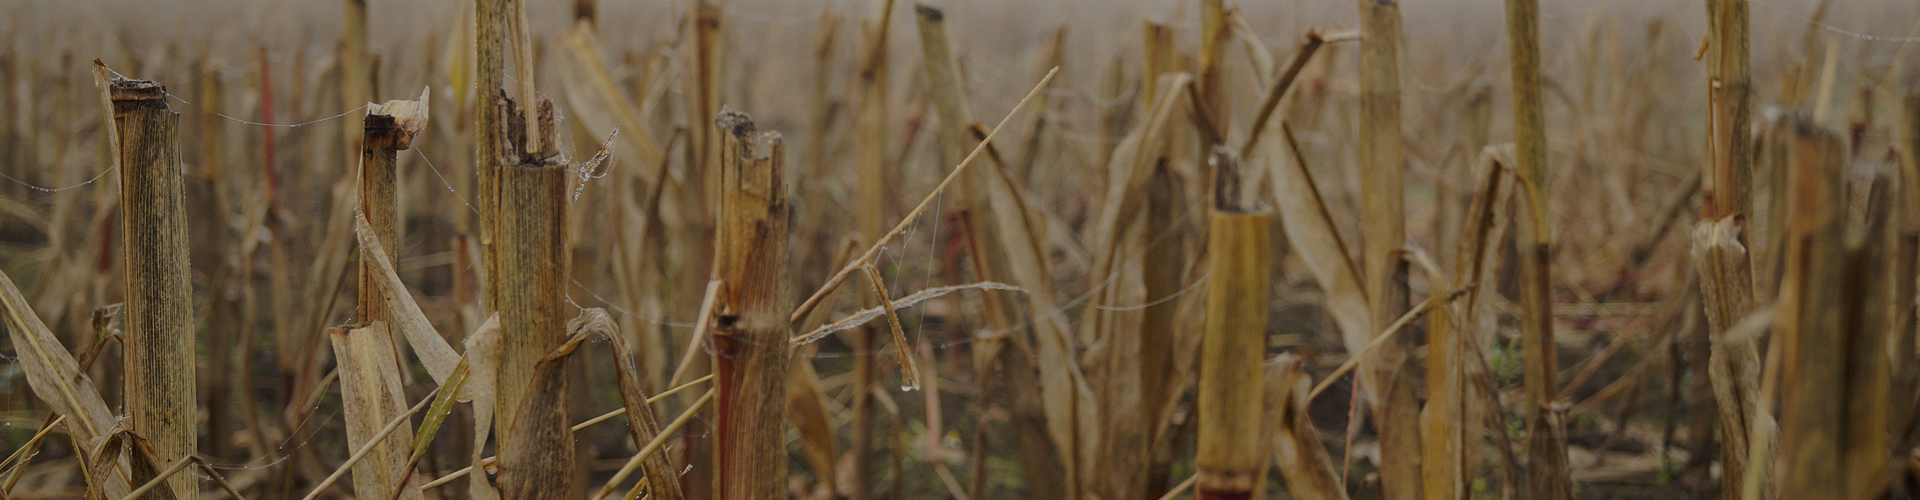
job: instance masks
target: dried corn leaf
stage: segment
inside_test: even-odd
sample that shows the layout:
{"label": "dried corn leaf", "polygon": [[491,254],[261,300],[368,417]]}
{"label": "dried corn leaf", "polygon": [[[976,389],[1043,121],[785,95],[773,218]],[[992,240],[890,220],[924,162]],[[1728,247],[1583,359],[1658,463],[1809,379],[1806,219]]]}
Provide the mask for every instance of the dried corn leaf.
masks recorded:
{"label": "dried corn leaf", "polygon": [[1311,499],[1347,499],[1347,493],[1343,490],[1335,468],[1308,414],[1308,404],[1312,383],[1310,377],[1302,368],[1300,360],[1291,354],[1283,354],[1267,363],[1265,402],[1269,434],[1274,448],[1274,457],[1289,492],[1294,498]]}
{"label": "dried corn leaf", "polygon": [[[602,61],[594,31],[589,24],[577,24],[562,37],[567,51],[571,55],[569,69],[573,77],[562,79],[569,89],[565,98],[574,115],[582,119],[593,130],[622,129],[620,140],[631,147],[619,149],[618,156],[637,155],[627,159],[642,165],[660,164],[663,155],[651,138],[643,121],[641,107],[635,104],[617,85]],[[646,178],[650,173],[641,170],[643,180],[649,184],[655,184],[660,179]]]}
{"label": "dried corn leaf", "polygon": [[602,62],[600,49],[594,38],[595,34],[589,25],[579,24],[563,38],[579,71],[593,84],[605,107],[613,110],[618,116],[621,125],[630,129],[629,139],[642,155],[641,160],[650,165],[661,161],[662,154],[657,146],[653,143],[641,118],[644,109],[633,102],[616,85],[610,72]]}
{"label": "dried corn leaf", "polygon": [[1247,161],[1267,167],[1274,180],[1275,203],[1279,210],[1286,239],[1300,256],[1327,296],[1325,307],[1339,329],[1347,349],[1357,352],[1371,340],[1368,300],[1359,278],[1359,270],[1351,259],[1346,245],[1337,232],[1334,220],[1300,153],[1288,125],[1282,121],[1281,126],[1268,128],[1262,133],[1270,135],[1259,142]]}
{"label": "dried corn leaf", "polygon": [[[88,376],[79,370],[78,364],[47,327],[34,313],[9,276],[0,272],[0,303],[6,327],[29,386],[37,397],[49,404],[55,412],[68,417],[68,429],[78,443],[92,443],[114,426],[114,417]],[[109,475],[103,488],[108,495],[118,499],[130,491],[130,486],[116,475]]]}
{"label": "dried corn leaf", "polygon": [[399,277],[364,213],[355,212],[355,232],[362,250],[361,255],[375,266],[373,277],[388,311],[436,383],[445,385],[460,359],[460,355],[454,352],[449,343],[439,334]]}
{"label": "dried corn leaf", "polygon": [[[1186,101],[1179,98],[1193,79],[1187,73],[1171,73],[1160,76],[1157,86],[1165,90],[1146,121],[1126,136],[1116,148],[1107,166],[1109,180],[1105,197],[1092,231],[1094,238],[1088,247],[1097,251],[1090,277],[1095,284],[1104,284],[1113,278],[1124,246],[1122,242],[1128,228],[1137,222],[1143,205],[1146,184],[1152,179],[1152,169],[1163,159],[1169,124],[1178,104]],[[1083,329],[1081,342],[1093,342],[1103,337],[1107,324],[1101,313],[1089,314]],[[1102,299],[1099,303],[1115,303]]]}
{"label": "dried corn leaf", "polygon": [[573,442],[568,417],[569,388],[567,373],[567,363],[586,335],[577,335],[551,352],[536,364],[519,405],[514,411],[513,424],[499,458],[499,483],[504,497],[514,499],[565,499],[572,489],[574,462]]}
{"label": "dried corn leaf", "polygon": [[[150,441],[127,427],[122,423],[115,426],[94,449],[90,476],[97,477],[103,476],[120,477],[112,469],[114,462],[123,462],[128,468],[132,483],[141,487],[156,486],[147,484],[166,480],[161,473],[156,454]],[[172,488],[154,487],[141,495],[141,500],[169,500],[178,498]],[[88,491],[88,499],[125,498],[133,493],[132,489],[118,496],[98,496],[104,492],[90,487]],[[183,456],[180,460],[192,460],[190,456]]]}
{"label": "dried corn leaf", "polygon": [[[1123,277],[1127,259],[1137,258],[1146,188],[1153,177],[1153,168],[1163,163],[1170,126],[1192,77],[1185,73],[1167,73],[1155,80],[1161,94],[1147,120],[1128,134],[1116,148],[1107,165],[1108,184],[1089,247],[1097,251],[1090,276],[1096,288],[1090,292],[1094,304],[1134,304],[1144,296],[1137,272]],[[1073,354],[1077,345],[1062,328],[1056,335],[1044,329],[1036,333],[1043,399],[1049,430],[1070,473],[1099,475],[1089,467],[1099,453],[1098,437],[1100,417],[1092,390]],[[1115,335],[1115,328],[1132,324],[1121,312],[1138,317],[1138,311],[1116,311],[1095,308],[1085,315],[1078,342],[1095,346]],[[1103,359],[1105,350],[1095,347],[1087,360]],[[1051,314],[1055,309],[1034,309],[1031,314]],[[1079,488],[1084,481],[1070,481],[1069,486]]]}
{"label": "dried corn leaf", "polygon": [[[640,369],[635,360],[636,353],[631,339],[621,333],[617,325],[602,308],[590,308],[582,311],[580,316],[571,322],[569,329],[577,339],[598,335],[604,336],[612,346],[617,368],[617,379],[631,436],[638,447],[654,440],[661,432],[660,425],[648,402],[640,376]],[[654,454],[641,463],[645,482],[648,488],[649,498],[657,500],[679,500],[683,497],[676,472],[663,454]]]}
{"label": "dried corn leaf", "polygon": [[1246,52],[1255,82],[1261,87],[1269,86],[1275,70],[1275,61],[1271,53],[1267,50],[1258,33],[1252,28],[1239,8],[1235,6],[1228,15],[1229,27],[1234,37],[1241,42]]}

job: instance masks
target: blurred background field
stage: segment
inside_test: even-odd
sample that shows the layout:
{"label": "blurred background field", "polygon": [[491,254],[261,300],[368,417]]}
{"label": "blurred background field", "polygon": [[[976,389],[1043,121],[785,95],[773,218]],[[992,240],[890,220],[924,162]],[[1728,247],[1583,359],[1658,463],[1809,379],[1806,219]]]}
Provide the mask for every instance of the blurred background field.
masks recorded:
{"label": "blurred background field", "polygon": [[[0,9],[0,265],[69,352],[102,354],[87,373],[117,415],[123,375],[112,310],[122,293],[117,184],[93,62],[164,85],[180,121],[199,369],[198,452],[249,499],[303,496],[351,454],[327,327],[357,324],[357,250],[351,231],[363,103],[429,96],[430,124],[397,156],[400,234],[395,267],[436,329],[456,348],[484,321],[475,144],[474,2],[365,0],[364,59],[354,49],[350,1],[4,0]],[[1178,201],[1160,235],[1111,228],[1102,212],[1129,174],[1115,162],[1153,119],[1159,70],[1199,73],[1204,0],[988,0],[941,4],[971,119],[991,128],[1055,65],[1058,73],[994,142],[993,164],[1023,203],[1047,276],[986,276],[970,220],[997,216],[966,193],[948,192],[881,251],[875,265],[894,299],[942,286],[1000,280],[1024,290],[951,293],[899,311],[906,347],[893,344],[884,320],[794,348],[819,402],[789,434],[790,488],[796,498],[1042,498],[1036,479],[1060,480],[1088,496],[1157,498],[1194,473],[1195,363],[1206,308],[1207,147],[1181,104],[1160,153]],[[1540,1],[1548,205],[1555,237],[1550,288],[1570,477],[1580,498],[1720,498],[1724,469],[1699,280],[1689,255],[1710,148],[1706,1]],[[713,118],[697,102],[690,1],[527,1],[535,89],[557,105],[561,154],[577,167],[609,145],[612,159],[570,184],[568,312],[603,307],[636,346],[637,376],[650,395],[704,374],[705,360],[676,380],[689,356],[713,260],[715,226],[697,142]],[[890,228],[938,185],[953,165],[911,1],[892,4],[879,154],[887,171],[879,213],[863,210],[859,164],[862,70],[882,2],[720,0],[713,100],[784,136],[791,215],[789,299],[797,305],[877,235],[849,241],[869,217]],[[1478,223],[1468,217],[1487,177],[1481,151],[1515,136],[1504,5],[1451,0],[1404,4],[1399,65],[1406,243],[1453,275]],[[1920,4],[1896,1],[1750,0],[1752,133],[1766,147],[1799,113],[1842,135],[1851,171],[1902,172],[1907,102],[1920,88]],[[1298,144],[1282,162],[1309,171],[1349,260],[1363,258],[1360,41],[1333,40],[1308,61],[1276,113]],[[1102,410],[1127,391],[1106,381],[1139,369],[1167,371],[1167,415],[1145,423],[1084,422],[1064,478],[1036,478],[1032,440],[1054,440],[1021,397],[1060,398],[1020,384],[979,345],[1011,334],[1044,344],[1044,322],[1065,325],[1066,357],[1022,362],[1074,364]],[[1228,1],[1234,23],[1216,73],[1223,144],[1244,144],[1277,71],[1309,35],[1345,33],[1360,26],[1354,2]],[[1463,498],[1510,498],[1529,463],[1497,449],[1524,451],[1518,257],[1499,249],[1481,339],[1495,396],[1483,404],[1499,427],[1469,438]],[[1276,218],[1265,353],[1293,355],[1316,384],[1352,356],[1323,285]],[[1349,377],[1311,400],[1308,415],[1349,494],[1383,497],[1382,444]],[[0,498],[75,498],[88,490],[68,439],[46,439],[5,482]],[[0,453],[22,449],[50,415],[13,351],[0,346]],[[1779,259],[1787,166],[1756,152],[1750,246],[1757,259]],[[606,482],[639,447],[621,425],[601,424],[579,433],[577,497]],[[597,340],[570,372],[574,421],[620,407],[613,353]],[[1153,369],[1112,364],[1110,340],[1137,329],[1144,313],[1167,315],[1171,364]],[[459,404],[418,468],[428,481],[470,465],[472,410]],[[1145,488],[1105,486],[1107,447],[1120,426],[1137,425]],[[697,484],[712,417],[701,415],[663,452]],[[1412,302],[1466,292],[1463,279],[1443,286],[1417,263],[1406,278]],[[872,306],[857,292],[839,292],[795,334]],[[1894,337],[1893,377],[1913,372],[1911,296]],[[1911,463],[1911,409],[1894,406],[1891,456]],[[437,387],[421,365],[407,364],[406,401],[418,401]],[[928,379],[918,391],[900,391],[902,348]],[[1428,317],[1413,322],[1414,359],[1431,360]],[[1759,303],[1771,303],[1779,272],[1756,263]],[[693,403],[698,389],[656,405],[664,424]],[[1175,269],[1173,295],[1145,282],[1160,265]],[[1034,310],[1035,282],[1052,286],[1054,310]],[[868,384],[878,389],[872,415],[853,410]],[[1264,474],[1269,495],[1293,494],[1280,474]],[[1005,307],[1016,324],[995,326],[986,308]],[[1437,381],[1422,377],[1418,398],[1436,402]],[[1168,48],[1173,67],[1153,67],[1152,47]],[[1178,248],[1173,262],[1153,261],[1158,244]],[[466,496],[460,482],[425,495]],[[877,363],[877,380],[859,380],[864,362]],[[1110,258],[1127,270],[1096,276]]]}

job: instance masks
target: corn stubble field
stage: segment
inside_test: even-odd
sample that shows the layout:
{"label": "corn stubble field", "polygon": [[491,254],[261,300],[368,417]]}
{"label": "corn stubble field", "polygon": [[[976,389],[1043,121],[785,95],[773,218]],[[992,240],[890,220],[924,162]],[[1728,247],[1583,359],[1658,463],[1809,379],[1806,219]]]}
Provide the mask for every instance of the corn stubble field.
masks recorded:
{"label": "corn stubble field", "polygon": [[0,354],[0,499],[71,498],[922,498],[987,499],[1913,498],[1920,489],[1920,372],[1914,320],[1920,205],[1920,8],[1885,1],[1487,2],[1182,2],[527,2],[512,0],[274,2],[0,2]]}

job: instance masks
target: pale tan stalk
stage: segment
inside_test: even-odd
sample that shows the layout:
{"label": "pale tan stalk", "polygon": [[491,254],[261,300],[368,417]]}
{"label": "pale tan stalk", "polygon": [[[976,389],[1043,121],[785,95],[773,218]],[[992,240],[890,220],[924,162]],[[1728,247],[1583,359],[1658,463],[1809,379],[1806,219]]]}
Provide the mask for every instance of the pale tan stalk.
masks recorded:
{"label": "pale tan stalk", "polygon": [[1199,473],[1195,498],[1204,499],[1247,498],[1253,491],[1267,461],[1260,442],[1265,378],[1262,365],[1265,350],[1270,270],[1271,212],[1258,207],[1259,201],[1242,193],[1242,172],[1232,151],[1221,147],[1212,155],[1216,179],[1209,225],[1209,276],[1204,337],[1202,342],[1200,376],[1196,390],[1198,431],[1195,466]]}
{"label": "pale tan stalk", "polygon": [[[193,453],[197,444],[194,328],[181,165],[176,145],[179,116],[168,109],[165,87],[151,81],[117,80],[112,83],[113,116],[120,141],[122,232],[124,249],[126,342],[123,361],[127,372],[125,402],[134,429],[153,440],[159,459],[170,462]],[[190,476],[171,479],[168,484],[178,498],[195,499],[198,490]]]}
{"label": "pale tan stalk", "polygon": [[[933,107],[941,122],[942,164],[959,164],[973,149],[986,149],[987,163],[958,177],[963,216],[975,278],[982,281],[1009,278],[1037,292],[1028,295],[1032,311],[1054,311],[1052,288],[1047,275],[1044,252],[1035,249],[1039,237],[1032,228],[1027,210],[1007,177],[997,152],[979,134],[964,97],[957,59],[950,45],[943,10],[921,2],[915,8]],[[1067,459],[1062,465],[1036,465],[1025,474],[1042,494],[1061,482],[1070,498],[1083,485],[1073,459],[1078,451],[1056,440],[1054,451],[1022,447],[1023,458],[1033,463],[1049,455]],[[1000,332],[1016,324],[1012,305],[984,291],[980,296],[988,326]],[[994,355],[1003,347],[1000,340],[991,340],[982,345],[984,360],[977,359],[977,370],[990,371]],[[1064,330],[1059,323],[1042,319],[1034,324],[1041,339],[1058,338]],[[1068,360],[1049,358],[1049,354],[1063,351],[1046,350],[1042,355],[1041,366],[1058,366]],[[1011,391],[1035,391],[1038,386],[1008,386]],[[1064,467],[1063,474],[1052,474],[1056,467]],[[1075,396],[1059,393],[1051,398]],[[1031,433],[1038,429],[1019,429]]]}
{"label": "pale tan stalk", "polygon": [[472,96],[476,114],[474,163],[478,175],[476,203],[479,214],[478,227],[472,229],[479,237],[481,259],[482,311],[491,312],[498,308],[496,260],[493,256],[499,199],[489,194],[498,192],[497,166],[515,161],[501,156],[498,135],[493,132],[500,129],[502,117],[497,102],[502,97],[506,51],[507,0],[475,0],[474,33],[474,52],[476,74]]}
{"label": "pale tan stalk", "polygon": [[1483,284],[1496,282],[1505,253],[1500,247],[1510,233],[1510,218],[1507,214],[1514,194],[1513,174],[1496,159],[1502,150],[1489,145],[1474,163],[1480,183],[1465,216],[1466,232],[1460,236],[1452,282],[1457,286],[1475,282],[1482,285],[1465,288],[1452,307],[1434,311],[1441,315],[1429,320],[1428,391],[1430,399],[1422,414],[1426,463],[1422,469],[1428,499],[1468,498],[1482,451],[1482,432],[1488,411],[1482,403],[1489,397],[1482,382],[1490,375],[1484,371],[1497,327],[1497,314],[1489,297],[1496,291]]}
{"label": "pale tan stalk", "polygon": [[[1711,179],[1708,195],[1710,217],[1743,216],[1751,213],[1752,134],[1748,131],[1751,112],[1750,53],[1748,37],[1748,9],[1746,0],[1707,0],[1707,10],[1711,40],[1707,58],[1709,69],[1708,93],[1710,105]],[[1745,235],[1737,235],[1740,242],[1745,243]]]}
{"label": "pale tan stalk", "polygon": [[1845,336],[1845,251],[1843,244],[1845,222],[1842,148],[1837,136],[1804,117],[1796,124],[1791,153],[1787,243],[1784,249],[1786,266],[1777,305],[1780,335],[1775,345],[1783,352],[1781,368],[1781,434],[1777,475],[1782,498],[1848,497],[1850,472],[1843,458],[1847,423],[1854,417],[1848,414],[1846,386],[1848,350]]}
{"label": "pale tan stalk", "polygon": [[1767,463],[1747,464],[1748,437],[1754,432],[1766,432],[1774,425],[1769,415],[1758,411],[1760,363],[1758,345],[1756,341],[1727,339],[1725,334],[1738,321],[1753,310],[1754,291],[1748,253],[1738,234],[1740,225],[1735,215],[1699,222],[1693,232],[1692,260],[1699,277],[1711,345],[1709,374],[1720,418],[1722,470],[1722,491],[1726,498],[1744,498],[1746,470],[1751,467],[1766,469]]}
{"label": "pale tan stalk", "polygon": [[1520,282],[1522,337],[1526,402],[1523,410],[1527,423],[1529,464],[1527,486],[1530,498],[1538,500],[1560,500],[1572,497],[1566,447],[1549,416],[1548,406],[1556,399],[1557,389],[1553,317],[1551,313],[1551,261],[1553,238],[1546,165],[1547,155],[1540,69],[1538,0],[1506,0],[1506,9],[1514,101],[1514,129],[1518,153],[1516,171],[1527,197],[1518,252],[1522,262]]}
{"label": "pale tan stalk", "polygon": [[[1138,407],[1125,410],[1139,415],[1139,429],[1144,432],[1130,440],[1119,437],[1101,443],[1110,447],[1104,457],[1116,459],[1122,452],[1120,446],[1134,447],[1142,458],[1137,473],[1111,469],[1105,472],[1127,478],[1138,498],[1145,498],[1155,493],[1151,478],[1169,466],[1175,454],[1171,440],[1159,437],[1170,433],[1163,430],[1158,417],[1177,401],[1175,382],[1175,340],[1183,335],[1179,315],[1180,301],[1175,299],[1189,286],[1184,275],[1189,266],[1184,236],[1185,230],[1179,217],[1188,205],[1182,197],[1183,186],[1171,169],[1163,165],[1157,168],[1148,190],[1147,212],[1143,235],[1149,239],[1142,262],[1145,297],[1151,305],[1142,311],[1137,347],[1139,354],[1137,363],[1130,367],[1117,366],[1107,374],[1117,379],[1131,378],[1136,386]],[[1147,440],[1144,447],[1138,446],[1140,438]],[[1107,419],[1116,416],[1102,413]]]}
{"label": "pale tan stalk", "polygon": [[[888,45],[894,0],[880,0],[874,4],[878,10],[877,19],[862,21],[863,55],[859,63],[856,116],[854,139],[856,151],[856,228],[862,238],[877,238],[885,228],[889,174],[886,164],[889,132],[888,94],[889,90]],[[855,334],[855,387],[852,404],[851,452],[853,456],[851,484],[844,485],[851,500],[866,500],[872,479],[868,460],[873,448],[873,408],[869,389],[875,370],[874,347],[880,332],[875,327],[863,327]],[[863,290],[863,304],[879,300]]]}
{"label": "pale tan stalk", "polygon": [[[1896,146],[1900,156],[1899,168],[1895,177],[1896,202],[1894,206],[1897,245],[1892,256],[1891,276],[1914,276],[1920,263],[1920,92],[1911,89],[1901,96],[1899,111],[1895,115]],[[1899,279],[1894,298],[1898,305],[1894,311],[1897,321],[1888,341],[1893,357],[1891,390],[1893,414],[1890,422],[1896,449],[1908,449],[1920,436],[1913,435],[1914,423],[1920,412],[1920,363],[1915,363],[1916,341],[1916,288],[1920,286],[1914,279]]]}
{"label": "pale tan stalk", "polygon": [[1890,413],[1890,360],[1887,342],[1900,323],[1911,319],[1900,317],[1913,302],[1899,303],[1896,281],[1914,282],[1913,274],[1896,275],[1892,255],[1894,250],[1891,178],[1879,172],[1870,172],[1867,177],[1854,184],[1854,189],[1866,192],[1865,203],[1856,203],[1852,208],[1860,213],[1861,225],[1850,228],[1845,241],[1847,256],[1842,305],[1849,307],[1842,339],[1845,343],[1844,384],[1840,389],[1845,399],[1841,459],[1847,485],[1844,499],[1865,500],[1884,497],[1891,453],[1887,432]]}
{"label": "pale tan stalk", "polygon": [[[339,57],[340,73],[340,104],[344,107],[353,107],[368,103],[372,98],[373,67],[368,45],[368,11],[367,0],[345,0],[344,23]],[[344,159],[352,159],[364,149],[359,128],[352,120],[342,120],[340,124],[340,140]]]}
{"label": "pale tan stalk", "polygon": [[743,113],[728,111],[715,118],[713,133],[720,135],[719,188],[714,273],[721,283],[713,311],[714,372],[716,376],[716,498],[723,500],[767,499],[785,496],[787,461],[785,453],[768,453],[785,449],[785,399],[792,326],[786,313],[788,201],[784,175],[784,147],[778,133],[757,133],[751,119]]}
{"label": "pale tan stalk", "polygon": [[[1401,35],[1400,15],[1395,0],[1358,0],[1362,30],[1360,76],[1361,88],[1358,144],[1361,174],[1362,275],[1375,331],[1404,313],[1408,306],[1408,265],[1401,255],[1406,237],[1404,185],[1405,162],[1402,150],[1399,74]],[[1379,421],[1383,495],[1390,500],[1416,500],[1420,498],[1419,403],[1416,395],[1417,373],[1411,353],[1416,344],[1413,336],[1403,336],[1367,358],[1360,373],[1361,388]]]}
{"label": "pale tan stalk", "polygon": [[688,117],[691,161],[688,171],[695,172],[697,189],[692,192],[701,194],[701,207],[716,200],[720,166],[714,163],[718,160],[721,137],[702,123],[720,111],[720,89],[723,82],[720,73],[722,7],[707,0],[693,0],[686,12],[686,32],[684,36],[685,64],[689,65],[682,88],[686,101],[686,113]]}
{"label": "pale tan stalk", "polygon": [[566,301],[570,268],[568,239],[566,233],[570,197],[568,166],[555,160],[553,154],[519,150],[524,135],[545,135],[547,145],[556,141],[552,101],[541,100],[538,105],[538,130],[518,130],[522,111],[510,100],[503,103],[503,127],[495,142],[502,145],[506,156],[519,158],[514,164],[496,166],[498,222],[495,244],[497,306],[501,322],[501,347],[496,386],[498,396],[494,419],[496,439],[504,445],[512,436],[509,432],[517,423],[515,414],[536,364],[565,341],[566,323],[571,316]]}
{"label": "pale tan stalk", "polygon": [[[429,91],[424,89],[419,99],[410,101],[396,100],[369,106],[363,121],[359,166],[360,212],[371,224],[373,234],[384,248],[388,262],[398,259],[397,248],[400,234],[397,157],[397,151],[410,149],[413,138],[427,126]],[[393,322],[393,314],[384,307],[375,275],[377,269],[363,254],[359,273],[358,316],[362,323]]]}

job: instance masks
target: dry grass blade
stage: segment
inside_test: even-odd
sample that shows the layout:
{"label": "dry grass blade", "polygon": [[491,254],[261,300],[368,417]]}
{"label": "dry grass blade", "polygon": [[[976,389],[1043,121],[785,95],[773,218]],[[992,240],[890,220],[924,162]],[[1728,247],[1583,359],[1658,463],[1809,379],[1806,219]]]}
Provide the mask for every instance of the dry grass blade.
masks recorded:
{"label": "dry grass blade", "polygon": [[364,213],[355,212],[355,234],[361,247],[363,261],[373,267],[368,272],[396,326],[400,329],[435,382],[443,385],[447,384],[461,358],[432,324],[399,277],[381,241],[375,237],[376,232]]}
{"label": "dry grass blade", "polygon": [[892,306],[892,300],[877,269],[868,264],[863,270],[875,295],[881,299],[882,303],[881,307],[894,338],[896,357],[901,369],[903,390],[918,390],[920,386],[920,378],[918,366],[914,359],[899,320]]}
{"label": "dry grass blade", "polygon": [[[716,389],[710,389],[696,400],[677,418],[672,422],[654,439],[643,446],[600,492],[596,499],[605,498],[612,488],[634,470],[645,460],[664,446],[668,437],[676,433],[695,417],[709,403],[715,398]],[[643,489],[637,485],[624,496],[624,500],[635,500]]]}
{"label": "dry grass blade", "polygon": [[[450,473],[425,484],[421,489],[433,489],[447,484],[462,477],[467,477],[474,469],[470,466]],[[712,375],[708,375],[684,385],[665,391],[646,400],[647,404],[651,405],[665,398],[712,379]],[[623,407],[572,426],[571,431],[576,432],[605,420],[624,415],[627,410]],[[486,457],[476,461],[484,468],[493,468],[497,462],[497,457]],[[636,463],[632,465],[636,471],[640,464]],[[618,479],[624,480],[626,476],[622,475]],[[656,436],[656,440],[663,438]],[[628,470],[629,475],[633,470]]]}
{"label": "dry grass blade", "polygon": [[[361,328],[331,328],[328,333],[339,365],[342,398],[346,413],[348,444],[353,450],[368,446],[382,425],[406,410],[402,376],[398,371],[399,364],[394,357],[391,336],[385,322],[376,322]],[[354,467],[353,484],[357,497],[377,498],[409,481],[405,472],[412,436],[411,426],[404,423],[390,432],[397,438],[381,440],[379,445],[368,447],[369,455]],[[421,499],[417,484],[406,488],[402,498]],[[458,392],[457,386],[443,392]]]}
{"label": "dry grass blade", "polygon": [[[68,431],[77,442],[91,443],[113,427],[115,419],[89,377],[79,369],[79,365],[31,308],[10,277],[0,272],[0,314],[4,314],[5,326],[29,386],[40,400],[47,402],[54,411],[69,419]],[[130,486],[118,476],[109,476],[102,487],[109,496],[124,497]]]}
{"label": "dry grass blade", "polygon": [[[713,380],[713,375],[709,374],[679,386],[669,389],[651,397],[645,398],[645,403],[651,405],[667,397],[681,392],[692,387]],[[574,425],[572,430],[576,432],[587,427],[615,417],[623,416],[628,410],[624,406]],[[487,459],[487,463],[492,463],[492,457]]]}
{"label": "dry grass blade", "polygon": [[1247,21],[1240,9],[1236,6],[1230,9],[1228,13],[1229,28],[1233,37],[1241,42],[1257,83],[1267,84],[1268,75],[1274,72],[1274,62],[1272,54],[1267,50],[1258,33]]}
{"label": "dry grass blade", "polygon": [[791,323],[798,324],[807,317],[824,297],[835,289],[861,267],[870,264],[880,250],[896,236],[907,229],[949,185],[965,171],[1009,121],[1023,109],[1026,103],[1042,91],[1058,72],[1057,67],[1048,73],[989,133],[918,205],[893,228],[879,238],[859,257],[837,272],[793,311],[790,318]]}
{"label": "dry grass blade", "polygon": [[195,464],[199,467],[200,471],[213,481],[222,491],[235,500],[246,500],[246,497],[239,493],[233,485],[211,465],[201,457],[196,455],[191,457]]}
{"label": "dry grass blade", "polygon": [[395,485],[392,494],[386,497],[390,500],[396,500],[409,490],[416,492],[424,490],[423,486],[417,485],[411,480],[421,459],[430,451],[435,436],[449,414],[455,402],[464,396],[471,372],[464,356],[448,379],[448,383],[442,385],[453,389],[440,391],[435,397],[410,448],[410,454],[402,473],[402,482]]}
{"label": "dry grass blade", "polygon": [[388,422],[371,436],[366,443],[359,447],[327,477],[318,484],[305,496],[302,500],[313,500],[318,498],[344,474],[376,448],[382,446],[387,438],[396,430],[408,423],[411,416],[427,406],[433,398],[426,398]]}
{"label": "dry grass blade", "polygon": [[1191,488],[1197,483],[1199,477],[1198,473],[1190,476],[1177,485],[1170,489],[1158,499],[1161,500],[1174,500]]}
{"label": "dry grass blade", "polygon": [[1284,354],[1265,364],[1265,407],[1266,431],[1273,448],[1273,460],[1280,470],[1288,491],[1295,498],[1337,500],[1346,499],[1347,495],[1329,455],[1309,417],[1308,406],[1312,398],[1310,389],[1311,380],[1298,358],[1290,354]]}
{"label": "dry grass blade", "polygon": [[822,325],[806,334],[794,337],[789,341],[796,346],[809,344],[833,333],[854,328],[886,315],[888,309],[897,310],[915,306],[933,299],[964,290],[989,290],[1028,293],[1027,290],[1003,283],[989,281],[969,284],[944,286],[925,289],[901,298],[893,300],[886,305],[863,309],[834,322]]}
{"label": "dry grass blade", "polygon": [[1414,320],[1436,307],[1444,306],[1446,302],[1460,295],[1459,293],[1432,295],[1423,302],[1404,313],[1360,348],[1349,352],[1349,358],[1315,385],[1307,398],[1313,399],[1330,387],[1338,379],[1357,367],[1377,349],[1393,340],[1398,333]]}
{"label": "dry grass blade", "polygon": [[66,415],[59,415],[47,424],[42,426],[24,445],[11,454],[5,459],[0,461],[0,470],[11,470],[8,465],[13,464],[15,460],[28,455],[28,451],[37,448],[44,438],[54,430],[56,426],[66,421]]}

